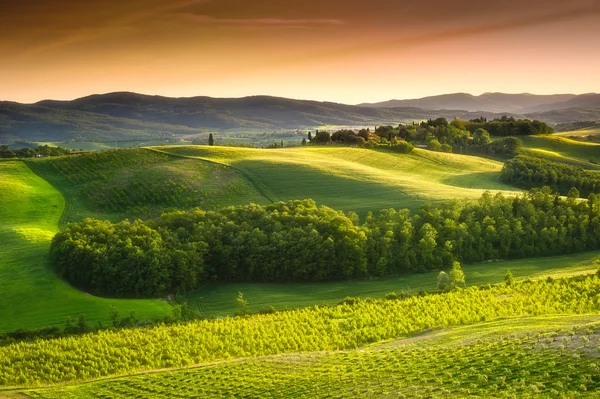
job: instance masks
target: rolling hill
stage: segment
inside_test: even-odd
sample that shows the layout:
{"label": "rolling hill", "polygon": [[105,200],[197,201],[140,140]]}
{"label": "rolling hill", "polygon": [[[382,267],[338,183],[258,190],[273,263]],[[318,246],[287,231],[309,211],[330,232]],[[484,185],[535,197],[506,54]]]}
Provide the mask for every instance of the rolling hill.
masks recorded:
{"label": "rolling hill", "polygon": [[9,102],[0,102],[0,143],[11,143],[18,140],[50,142],[68,141],[144,140],[197,135],[212,130],[227,132],[237,130],[264,132],[280,129],[302,130],[319,128],[323,126],[348,126],[361,127],[417,121],[437,117],[470,119],[482,116],[491,119],[507,113],[516,117],[523,117],[523,104],[536,104],[553,101],[558,104],[565,104],[564,99],[577,108],[554,109],[550,107],[525,116],[553,123],[600,119],[600,108],[594,108],[592,102],[580,101],[571,95],[541,96],[492,93],[476,97],[466,94],[445,95],[411,102],[394,102],[381,105],[360,106],[262,96],[231,99],[203,97],[181,98],[171,98],[130,93],[111,93],[80,98],[72,101],[54,101],[48,100],[29,105]]}
{"label": "rolling hill", "polygon": [[475,96],[467,93],[456,93],[450,94],[426,97],[418,99],[392,100],[377,103],[361,104],[363,106],[380,108],[415,107],[432,110],[463,110],[471,112],[484,111],[498,113],[524,113],[526,108],[537,106],[544,110],[555,109],[550,105],[554,103],[572,100],[578,96],[571,94],[543,95],[535,95],[526,93],[522,94],[486,93],[479,96]]}
{"label": "rolling hill", "polygon": [[525,136],[520,138],[524,143],[524,152],[533,155],[545,158],[553,161],[567,163],[587,169],[594,170],[600,170],[600,144],[587,142],[578,141],[565,137],[562,133],[561,135],[541,136]]}
{"label": "rolling hill", "polygon": [[262,204],[284,200],[311,198],[323,205],[346,211],[353,211],[363,216],[368,212],[388,208],[417,208],[425,202],[459,198],[477,199],[484,190],[500,190],[511,193],[519,190],[499,182],[500,162],[464,155],[440,153],[417,149],[410,155],[399,155],[392,152],[342,147],[301,147],[277,149],[266,149],[196,146],[161,146],[138,149],[114,150],[63,157],[24,160],[34,171],[59,189],[68,200],[68,208],[61,222],[81,220],[87,217],[116,220],[128,217],[147,217],[168,209],[190,209],[196,207],[211,209],[252,202]]}
{"label": "rolling hill", "polygon": [[386,208],[417,208],[425,202],[457,198],[477,199],[484,190],[502,190],[508,192],[516,192],[513,187],[505,185],[498,180],[502,166],[500,162],[465,155],[438,153],[416,149],[409,155],[400,155],[384,151],[339,147],[301,147],[270,150],[198,146],[179,146],[175,147],[153,147],[152,149],[186,157],[211,161],[230,166],[238,170],[254,183],[269,200],[276,201],[310,197],[319,203],[337,209],[356,212],[360,215]]}
{"label": "rolling hill", "polygon": [[61,224],[90,217],[112,220],[137,217],[148,217],[168,210],[187,209],[198,207],[209,210],[231,205],[244,204],[252,202],[262,204],[267,201],[255,187],[239,172],[223,165],[178,157],[142,149],[121,149],[65,157],[25,160],[28,166],[62,192],[67,200],[67,208],[61,219]]}
{"label": "rolling hill", "polygon": [[0,251],[0,288],[2,295],[0,302],[0,332],[49,326],[63,326],[67,317],[75,318],[84,314],[90,324],[98,322],[108,323],[110,314],[110,306],[115,306],[124,314],[134,311],[139,319],[147,319],[170,314],[170,306],[165,302],[157,300],[122,300],[98,298],[86,294],[72,287],[56,275],[48,257],[48,252],[51,239],[58,230],[58,223],[65,206],[65,198],[47,182],[33,173],[22,161],[1,161],[0,166],[0,176],[3,186],[3,191],[0,197],[0,239],[2,243]]}
{"label": "rolling hill", "polygon": [[[367,126],[385,123],[396,123],[403,120],[421,120],[433,116],[432,112],[413,108],[392,110],[371,108],[332,103],[326,103],[262,96],[234,99],[201,97],[187,98],[171,98],[130,93],[112,93],[103,95],[96,95],[71,101],[45,101],[35,104],[0,103],[0,143],[18,139],[24,139],[37,141],[130,139],[135,138],[143,139],[177,135],[191,135],[200,133],[205,129],[231,129],[244,128],[264,131],[279,128],[307,128],[328,125],[350,125]],[[439,116],[454,117],[454,113],[446,112]]]}
{"label": "rolling hill", "polygon": [[[303,147],[265,150],[261,149],[197,146],[162,146],[149,148],[114,150],[63,157],[0,162],[3,180],[9,187],[0,202],[0,215],[12,222],[1,229],[4,245],[0,253],[0,281],[11,281],[2,288],[6,294],[19,300],[0,303],[0,317],[10,322],[0,323],[0,332],[20,327],[30,328],[62,325],[66,317],[85,314],[91,322],[108,320],[110,305],[117,306],[123,315],[134,310],[139,318],[157,317],[169,313],[168,303],[159,301],[121,301],[95,298],[75,290],[55,275],[47,258],[50,239],[61,224],[90,217],[113,220],[154,215],[163,211],[199,207],[210,209],[251,202],[265,204],[274,201],[312,197],[321,204],[363,215],[384,208],[417,208],[425,202],[462,198],[475,200],[485,190],[500,190],[510,194],[516,190],[498,181],[501,163],[473,156],[439,153],[416,149],[412,154],[402,155],[379,150],[339,147]],[[219,285],[206,288],[189,296],[191,303],[201,302],[207,312],[220,315],[231,313],[237,290],[247,292],[253,309],[275,304],[278,308],[304,306],[320,303],[330,304],[347,295],[382,295],[395,289],[431,289],[436,276],[427,274],[370,282],[320,284],[297,284],[293,286],[252,284]],[[590,271],[596,252],[567,257],[547,258],[508,262],[495,272],[483,265],[466,265],[474,283],[499,282],[507,266],[514,270],[518,277]],[[31,285],[43,289],[43,296]],[[307,302],[306,291],[313,293]]]}
{"label": "rolling hill", "polygon": [[598,383],[596,362],[600,317],[596,315],[584,316],[556,316],[515,318],[444,329],[436,328],[413,336],[385,341],[354,350],[309,352],[220,361],[199,366],[79,383],[43,388],[25,389],[21,392],[39,399],[140,397],[169,398],[255,397],[276,398],[304,397],[319,398],[354,398],[358,397],[381,398],[490,398],[492,391],[501,392],[502,396],[523,398],[546,397],[597,398]]}

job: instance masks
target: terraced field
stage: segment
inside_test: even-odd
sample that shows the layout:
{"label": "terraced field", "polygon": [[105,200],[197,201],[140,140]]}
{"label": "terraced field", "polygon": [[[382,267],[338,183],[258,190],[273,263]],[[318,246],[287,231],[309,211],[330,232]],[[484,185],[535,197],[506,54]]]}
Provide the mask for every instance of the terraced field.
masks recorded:
{"label": "terraced field", "polygon": [[526,136],[520,137],[524,143],[524,151],[533,155],[543,157],[553,161],[567,163],[587,169],[600,170],[600,165],[589,161],[600,162],[600,144],[583,142],[555,135],[549,136]]}
{"label": "terraced field", "polygon": [[469,156],[431,152],[417,149],[409,155],[355,148],[337,147],[300,147],[271,150],[199,146],[154,147],[153,150],[186,157],[210,161],[230,166],[240,171],[271,201],[311,198],[319,203],[337,209],[356,212],[360,215],[386,208],[417,208],[425,202],[446,200],[450,198],[477,199],[484,190],[502,190],[508,193],[515,192],[514,188],[499,182],[499,173],[502,167],[500,162]]}
{"label": "terraced field", "polygon": [[63,326],[67,317],[86,316],[90,324],[100,321],[106,324],[109,320],[109,306],[117,306],[124,316],[133,310],[139,319],[161,317],[170,313],[170,307],[167,303],[156,300],[117,300],[96,298],[74,289],[56,275],[49,263],[48,254],[51,239],[58,230],[58,222],[65,205],[63,197],[50,184],[34,174],[22,161],[2,161],[0,165],[0,180],[2,184],[2,193],[0,197],[0,273],[0,332],[22,328],[26,329],[47,326]]}

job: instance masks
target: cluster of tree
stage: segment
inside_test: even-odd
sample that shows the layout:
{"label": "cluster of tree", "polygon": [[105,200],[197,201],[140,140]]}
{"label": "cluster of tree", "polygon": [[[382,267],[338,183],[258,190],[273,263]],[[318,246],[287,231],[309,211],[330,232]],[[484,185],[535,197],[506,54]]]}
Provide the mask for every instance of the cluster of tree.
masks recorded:
{"label": "cluster of tree", "polygon": [[[433,151],[443,152],[476,153],[483,153],[496,156],[511,157],[518,153],[523,144],[521,140],[513,136],[524,135],[525,129],[521,126],[533,126],[532,132],[527,134],[541,134],[553,131],[545,123],[538,121],[520,120],[504,117],[488,122],[484,119],[469,121],[457,119],[451,122],[444,118],[425,121],[418,124],[391,126],[377,126],[373,132],[369,129],[362,129],[358,132],[346,129],[337,131],[332,134],[326,131],[316,131],[314,138],[309,132],[308,141],[303,140],[303,145],[308,143],[320,145],[331,143],[356,145],[368,148],[383,147],[395,147],[394,151],[406,153],[412,151],[413,145],[421,145]],[[503,136],[492,142],[491,135]],[[397,147],[399,143],[408,143],[410,147],[404,144]],[[491,128],[489,132],[485,127]],[[514,132],[512,136],[507,133]]]}
{"label": "cluster of tree", "polygon": [[[400,125],[397,130],[390,126],[376,129],[388,135],[388,140],[396,135],[402,139],[409,142],[427,145],[427,148],[433,151],[467,153],[482,153],[499,156],[513,156],[519,151],[523,144],[521,140],[511,136],[502,138],[492,141],[490,132],[481,127],[473,128],[473,123],[459,119],[449,122],[444,117],[412,125]],[[506,122],[493,122],[501,124]]]}
{"label": "cluster of tree", "polygon": [[600,174],[587,171],[579,167],[569,165],[550,161],[542,158],[523,155],[519,155],[513,159],[505,162],[501,175],[502,180],[510,184],[528,189],[530,188],[548,186],[554,190],[564,195],[571,195],[587,197],[590,193],[600,194]]}
{"label": "cluster of tree", "polygon": [[485,130],[495,136],[515,136],[536,135],[549,134],[554,133],[554,129],[545,123],[538,120],[520,119],[517,120],[513,117],[503,116],[488,122],[486,118],[474,119],[464,123],[466,129],[473,133],[476,130],[480,128]]}
{"label": "cluster of tree", "polygon": [[35,147],[36,148],[26,148],[11,150],[8,145],[0,145],[0,158],[33,158],[39,156],[49,157],[50,156],[59,156],[69,154],[70,150],[65,148],[59,147],[51,147],[47,145]]}
{"label": "cluster of tree", "polygon": [[376,216],[369,214],[361,225],[356,214],[338,212],[324,206],[318,207],[313,200],[282,202],[265,206],[252,205],[226,208],[219,211],[207,212],[200,210],[170,213],[153,220],[115,223],[90,219],[72,224],[55,236],[52,242],[51,255],[60,275],[76,285],[94,293],[131,297],[158,297],[170,292],[195,290],[204,281],[272,282],[337,280],[451,268],[454,261],[467,262],[568,253],[600,248],[600,196],[591,195],[588,201],[564,200],[546,187],[512,199],[486,193],[475,204],[456,201],[445,204],[424,206],[413,216],[409,210],[383,210]]}

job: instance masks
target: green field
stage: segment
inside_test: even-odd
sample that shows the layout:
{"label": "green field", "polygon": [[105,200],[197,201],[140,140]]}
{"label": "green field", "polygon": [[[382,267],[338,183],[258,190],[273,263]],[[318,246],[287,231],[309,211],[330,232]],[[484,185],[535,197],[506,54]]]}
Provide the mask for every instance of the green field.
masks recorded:
{"label": "green field", "polygon": [[431,331],[411,337],[377,344],[359,350],[280,355],[220,362],[181,370],[145,373],[139,375],[23,392],[34,398],[174,398],[234,398],[243,397],[286,398],[461,398],[470,397],[493,398],[565,397],[574,398],[594,398],[600,386],[598,361],[600,338],[600,316],[556,316],[510,319]]}
{"label": "green field", "polygon": [[51,239],[58,230],[58,222],[65,205],[64,197],[48,183],[36,175],[21,161],[0,161],[0,177],[3,187],[0,197],[0,243],[0,291],[2,295],[0,302],[0,332],[12,330],[64,325],[66,318],[85,315],[90,323],[101,321],[105,323],[109,321],[109,307],[114,304],[124,316],[133,310],[140,319],[164,316],[170,313],[170,307],[166,302],[155,300],[114,300],[92,297],[71,287],[54,273],[48,259],[48,252]]}
{"label": "green field", "polygon": [[486,190],[502,190],[513,194],[517,189],[499,182],[499,173],[502,167],[500,162],[470,156],[440,153],[416,149],[412,154],[397,154],[381,150],[340,147],[302,147],[267,150],[259,149],[195,146],[153,148],[154,150],[191,158],[206,160],[230,166],[240,171],[271,201],[312,198],[319,204],[346,211],[353,211],[364,216],[369,212],[387,208],[408,208],[415,209],[426,202],[446,200],[450,198],[476,199]]}
{"label": "green field", "polygon": [[[193,309],[201,310],[208,319],[166,326],[104,331],[46,341],[19,342],[0,346],[0,398],[144,398],[249,397],[506,398],[550,397],[593,398],[600,389],[600,279],[589,275],[597,270],[600,251],[567,255],[464,265],[468,288],[440,294],[418,295],[419,290],[436,290],[437,272],[356,281],[278,284],[209,284],[186,298]],[[109,325],[110,306],[118,307],[121,317],[133,311],[141,321],[171,314],[172,307],[163,300],[121,300],[97,298],[76,290],[55,274],[48,258],[49,242],[62,224],[87,217],[116,220],[128,217],[148,217],[167,210],[194,208],[214,209],[230,205],[308,198],[336,209],[357,212],[360,216],[385,208],[416,208],[424,203],[454,199],[477,199],[486,190],[515,193],[517,189],[499,182],[500,162],[477,157],[418,150],[408,155],[379,150],[339,147],[298,147],[272,150],[199,146],[162,146],[51,158],[0,162],[0,178],[4,185],[0,201],[0,292],[0,332],[64,325],[66,317],[86,316],[89,326],[99,322]],[[527,151],[594,169],[588,160],[598,155],[596,146],[556,137],[525,137]],[[252,314],[272,307],[280,312],[228,318],[241,309],[235,299],[241,291]],[[507,270],[512,271],[518,283],[508,286],[502,284]],[[401,299],[382,299],[389,293],[418,294]],[[348,296],[362,298],[334,306]],[[591,276],[562,279],[585,274]]]}
{"label": "green field", "polygon": [[600,127],[591,127],[593,128],[589,128],[571,131],[555,133],[556,136],[570,137],[574,136],[575,137],[586,137],[590,135],[595,136],[600,135]]}
{"label": "green field", "polygon": [[[319,305],[334,305],[345,297],[380,298],[391,292],[402,293],[413,293],[423,290],[436,290],[437,272],[431,272],[371,280],[313,283],[262,284],[238,283],[209,285],[188,296],[188,301],[193,308],[202,310],[207,315],[217,316],[232,315],[237,311],[235,299],[241,291],[248,302],[250,311],[257,312],[272,306],[277,310],[291,309]],[[469,265],[463,267],[467,277],[466,282],[468,286],[500,283],[504,280],[507,270],[511,270],[517,280],[529,278],[533,279],[549,277],[558,278],[593,272],[599,267],[595,260],[600,259],[600,251],[595,251],[576,254]]]}
{"label": "green field", "polygon": [[[11,215],[12,224],[2,228],[7,244],[0,251],[3,281],[18,269],[22,276],[17,284],[11,283],[6,298],[0,305],[0,314],[5,316],[0,331],[63,324],[66,317],[85,314],[90,321],[107,320],[111,301],[100,300],[77,292],[55,276],[47,258],[50,239],[57,230],[57,224],[89,217],[117,220],[127,217],[145,216],[171,209],[187,209],[198,206],[207,209],[252,202],[264,204],[276,200],[310,197],[333,208],[356,211],[361,215],[384,208],[416,208],[424,202],[456,198],[478,198],[484,189],[513,190],[497,180],[502,163],[475,157],[415,150],[414,154],[404,155],[379,151],[337,147],[315,148],[293,148],[270,150],[219,147],[193,146],[122,150],[66,157],[26,160],[27,165],[61,191],[66,201],[66,211],[60,216],[65,202],[60,194],[20,162],[4,162],[5,181],[29,185],[29,190],[8,190],[0,207],[1,215]],[[379,280],[335,283],[278,285],[238,284],[208,286],[189,296],[190,303],[202,309],[208,315],[231,314],[234,310],[234,299],[241,290],[254,312],[270,306],[280,309],[335,303],[347,296],[380,297],[391,291],[432,289],[435,285],[435,274],[420,274]],[[466,266],[469,285],[500,282],[508,268],[519,277],[536,277],[550,274],[573,273],[591,270],[595,252],[561,257]],[[169,308],[165,302],[138,302],[120,301],[118,307],[123,316],[134,309],[139,319],[168,314]],[[47,196],[59,202],[52,209]],[[45,292],[42,296],[36,295],[36,285]],[[39,302],[22,301],[30,296]],[[24,200],[32,205],[22,207]]]}
{"label": "green field", "polygon": [[372,389],[374,397],[396,397],[400,394],[410,397],[422,392],[424,397],[472,395],[483,398],[502,387],[503,397],[523,397],[541,393],[553,398],[559,392],[569,397],[600,389],[599,365],[600,323],[598,298],[600,279],[594,274],[580,277],[495,285],[485,288],[472,287],[439,294],[382,300],[361,300],[330,307],[315,307],[273,314],[211,320],[133,330],[107,331],[53,340],[11,344],[0,347],[0,384],[5,385],[4,392],[22,390],[35,397],[198,397],[313,396],[311,392],[328,397],[362,397]]}
{"label": "green field", "polygon": [[62,157],[39,159],[29,159],[25,161],[33,170],[62,192],[67,200],[67,210],[61,221],[65,222],[81,220],[87,217],[114,220],[121,220],[127,217],[147,217],[170,210],[187,209],[198,207],[205,209],[215,209],[226,206],[253,202],[261,204],[267,202],[258,192],[239,172],[225,166],[213,163],[170,156],[142,149],[125,149],[116,151],[109,151]]}
{"label": "green field", "polygon": [[[56,146],[73,150],[99,151],[103,150],[116,149],[134,148],[142,146],[159,146],[164,144],[173,145],[178,145],[180,141],[175,141],[172,143],[166,143],[165,140],[153,139],[147,139],[147,140],[103,141],[96,142],[92,141],[80,141],[68,142],[37,142],[36,145],[43,145]],[[18,144],[10,147],[21,148]],[[186,142],[182,142],[188,145],[192,142],[190,141]]]}
{"label": "green field", "polygon": [[572,139],[555,135],[549,136],[523,136],[519,138],[524,142],[525,152],[531,155],[540,156],[548,159],[552,161],[568,163],[587,169],[600,169],[600,165],[589,162],[591,161],[600,162],[600,144],[577,141]]}

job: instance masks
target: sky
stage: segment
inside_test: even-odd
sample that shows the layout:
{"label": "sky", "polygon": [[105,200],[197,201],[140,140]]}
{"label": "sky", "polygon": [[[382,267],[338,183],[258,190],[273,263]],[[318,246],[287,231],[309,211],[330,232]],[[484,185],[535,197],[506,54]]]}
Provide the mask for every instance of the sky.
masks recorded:
{"label": "sky", "polygon": [[72,99],[96,93],[124,91],[179,97],[201,96],[230,97],[269,95],[353,104],[458,92],[477,94],[492,92],[549,94],[600,92],[600,0],[367,0],[52,0],[0,0],[0,99],[29,103],[45,99]]}

